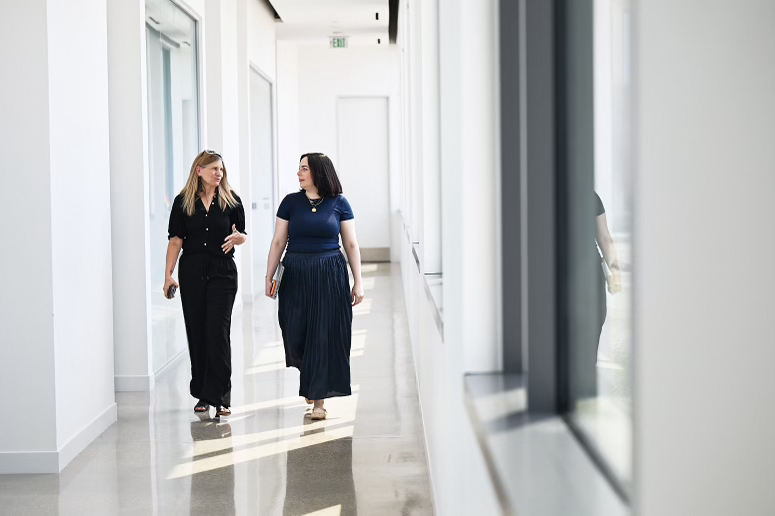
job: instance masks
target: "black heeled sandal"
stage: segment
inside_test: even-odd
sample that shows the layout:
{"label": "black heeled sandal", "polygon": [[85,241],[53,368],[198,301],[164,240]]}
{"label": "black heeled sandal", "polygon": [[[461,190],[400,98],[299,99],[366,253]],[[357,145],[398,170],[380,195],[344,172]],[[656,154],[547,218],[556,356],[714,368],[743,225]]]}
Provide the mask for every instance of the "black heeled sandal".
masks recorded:
{"label": "black heeled sandal", "polygon": [[205,402],[201,400],[195,405],[194,409],[194,413],[203,413],[209,411],[209,405]]}
{"label": "black heeled sandal", "polygon": [[219,417],[227,417],[232,415],[230,408],[226,407],[218,407],[216,410],[216,416]]}

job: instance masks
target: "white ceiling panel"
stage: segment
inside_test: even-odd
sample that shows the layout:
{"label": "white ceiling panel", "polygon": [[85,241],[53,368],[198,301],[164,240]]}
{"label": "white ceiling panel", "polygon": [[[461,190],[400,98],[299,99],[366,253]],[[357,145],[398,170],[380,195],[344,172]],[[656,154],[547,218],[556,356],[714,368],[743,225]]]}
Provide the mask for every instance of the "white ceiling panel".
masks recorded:
{"label": "white ceiling panel", "polygon": [[383,44],[388,44],[389,32],[389,0],[270,0],[282,21],[277,27],[277,35],[279,39],[317,39],[335,36],[351,36],[359,40],[372,41],[376,45],[379,38]]}

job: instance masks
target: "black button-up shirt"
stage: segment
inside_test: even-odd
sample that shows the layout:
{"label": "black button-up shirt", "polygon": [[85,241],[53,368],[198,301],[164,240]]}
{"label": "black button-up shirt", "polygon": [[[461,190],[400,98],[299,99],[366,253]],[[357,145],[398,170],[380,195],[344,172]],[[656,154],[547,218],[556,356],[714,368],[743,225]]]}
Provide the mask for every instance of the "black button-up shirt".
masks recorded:
{"label": "black button-up shirt", "polygon": [[201,198],[197,198],[194,215],[189,216],[185,210],[182,193],[176,197],[173,203],[169,221],[168,238],[177,237],[183,239],[183,250],[185,254],[206,253],[216,256],[234,256],[234,248],[228,254],[223,252],[222,246],[227,236],[232,233],[232,225],[236,226],[237,231],[245,234],[245,214],[240,198],[234,194],[238,204],[234,208],[227,206],[225,210],[221,210],[218,196],[214,197],[208,213]]}

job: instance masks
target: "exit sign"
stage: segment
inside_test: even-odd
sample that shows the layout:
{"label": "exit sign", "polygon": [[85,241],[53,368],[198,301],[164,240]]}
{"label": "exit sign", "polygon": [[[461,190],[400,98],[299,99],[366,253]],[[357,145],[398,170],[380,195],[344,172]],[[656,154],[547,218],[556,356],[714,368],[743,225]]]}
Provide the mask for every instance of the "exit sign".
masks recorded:
{"label": "exit sign", "polygon": [[347,48],[348,44],[347,37],[331,37],[330,40],[330,48]]}

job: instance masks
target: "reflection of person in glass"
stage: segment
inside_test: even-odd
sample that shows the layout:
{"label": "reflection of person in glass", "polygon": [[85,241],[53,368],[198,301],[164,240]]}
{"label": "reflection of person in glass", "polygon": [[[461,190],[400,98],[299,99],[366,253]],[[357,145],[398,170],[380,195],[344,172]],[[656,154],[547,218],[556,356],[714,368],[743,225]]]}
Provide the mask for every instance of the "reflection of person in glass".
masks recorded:
{"label": "reflection of person in glass", "polygon": [[166,262],[165,297],[172,298],[170,288],[179,286],[171,276],[182,248],[179,273],[182,305],[190,354],[192,377],[190,384],[190,395],[199,400],[194,409],[198,413],[206,413],[213,404],[218,417],[230,415],[231,366],[230,330],[232,310],[237,290],[237,269],[234,259],[234,247],[246,242],[244,210],[240,198],[230,187],[225,166],[221,155],[212,151],[203,151],[194,160],[186,186],[173,202],[169,223],[169,242]]}
{"label": "reflection of person in glass", "polygon": [[618,294],[621,290],[621,274],[617,255],[613,239],[609,231],[605,209],[600,197],[595,193],[596,221],[596,244],[600,258],[600,267],[598,271],[600,278],[600,287],[598,291],[598,313],[599,317],[598,344],[607,313],[607,306],[605,289],[607,284],[608,291],[612,294]]}

